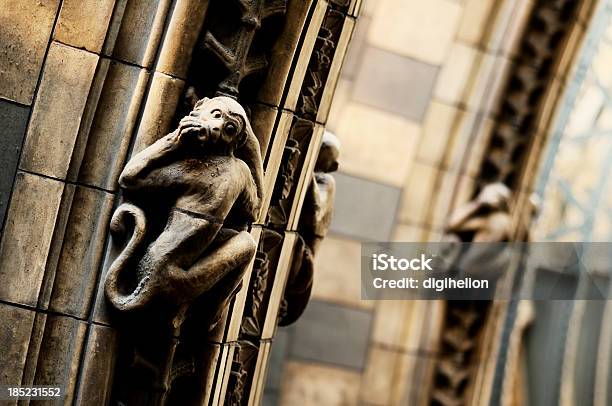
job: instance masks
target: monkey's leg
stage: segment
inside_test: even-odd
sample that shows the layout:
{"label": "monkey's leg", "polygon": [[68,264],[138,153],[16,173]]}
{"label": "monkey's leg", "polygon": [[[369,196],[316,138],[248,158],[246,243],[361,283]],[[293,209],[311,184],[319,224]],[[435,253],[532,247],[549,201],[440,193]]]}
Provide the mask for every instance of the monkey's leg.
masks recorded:
{"label": "monkey's leg", "polygon": [[[186,271],[172,270],[169,277],[176,290],[184,292],[186,297],[194,298],[214,288],[222,281],[222,285],[227,285],[225,290],[232,290],[239,283],[240,277],[255,254],[256,248],[256,243],[248,232],[242,231],[222,243],[214,250],[206,254]],[[233,283],[226,283],[225,277],[237,270]]]}
{"label": "monkey's leg", "polygon": [[166,227],[156,240],[150,244],[138,265],[137,272],[138,283],[132,295],[141,306],[146,305],[157,296],[162,295],[178,303],[184,302],[193,298],[187,296],[189,290],[185,290],[183,286],[174,284],[173,279],[181,279],[179,275],[186,275],[191,267],[203,253],[217,234],[221,225],[196,217],[184,212],[175,210],[171,214]]}

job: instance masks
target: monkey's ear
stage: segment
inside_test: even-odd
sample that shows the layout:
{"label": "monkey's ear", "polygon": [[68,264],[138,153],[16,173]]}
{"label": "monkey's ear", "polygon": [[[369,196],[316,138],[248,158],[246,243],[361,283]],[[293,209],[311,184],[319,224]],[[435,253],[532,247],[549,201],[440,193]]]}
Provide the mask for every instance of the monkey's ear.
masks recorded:
{"label": "monkey's ear", "polygon": [[195,103],[194,108],[194,109],[198,109],[200,107],[205,103],[210,100],[208,97],[202,97],[204,98],[200,99]]}
{"label": "monkey's ear", "polygon": [[248,136],[248,130],[245,128],[239,135],[236,142],[236,148],[242,148],[245,144],[247,140]]}

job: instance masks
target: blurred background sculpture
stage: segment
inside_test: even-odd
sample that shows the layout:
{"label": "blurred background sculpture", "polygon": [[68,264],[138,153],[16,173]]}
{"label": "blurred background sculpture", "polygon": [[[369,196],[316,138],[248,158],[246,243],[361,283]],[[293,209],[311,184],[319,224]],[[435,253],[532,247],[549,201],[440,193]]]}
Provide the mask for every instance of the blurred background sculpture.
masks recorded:
{"label": "blurred background sculpture", "polygon": [[475,198],[461,207],[451,216],[446,230],[447,234],[455,236],[465,242],[500,242],[507,241],[509,237],[510,227],[509,201],[511,196],[511,193],[507,186],[502,183],[494,183],[485,186]]}
{"label": "blurred background sculpture", "polygon": [[284,326],[292,323],[299,318],[305,309],[311,294],[314,269],[314,257],[319,245],[328,232],[332,218],[335,193],[335,181],[331,173],[338,169],[338,160],[340,149],[340,144],[338,139],[333,133],[326,131],[323,136],[322,143],[311,182],[306,195],[300,221],[300,236],[297,241],[291,268],[286,287],[282,313],[279,325]]}
{"label": "blurred background sculpture", "polygon": [[[511,229],[510,205],[511,193],[505,184],[499,182],[485,185],[474,199],[457,208],[451,216],[446,229],[446,240],[459,243],[452,262],[453,272],[457,271],[474,278],[487,278],[492,284],[494,289],[499,275],[490,274],[506,270],[509,262],[508,251],[495,244],[478,244],[509,241]],[[436,403],[442,405],[454,405],[467,404],[470,376],[477,358],[477,347],[479,336],[473,333],[479,331],[486,321],[488,301],[467,300],[447,302],[444,324],[446,333],[440,337],[442,346],[447,350],[435,366],[435,378],[431,396]]]}

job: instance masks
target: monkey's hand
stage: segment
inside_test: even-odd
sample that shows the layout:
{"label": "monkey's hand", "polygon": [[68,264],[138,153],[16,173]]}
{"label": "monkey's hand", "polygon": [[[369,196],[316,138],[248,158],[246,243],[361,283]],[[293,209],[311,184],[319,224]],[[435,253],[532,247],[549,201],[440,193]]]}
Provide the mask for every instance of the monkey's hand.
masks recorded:
{"label": "monkey's hand", "polygon": [[209,135],[205,125],[202,120],[196,117],[190,116],[185,116],[179,123],[177,134],[177,142],[196,140],[203,142],[207,141]]}

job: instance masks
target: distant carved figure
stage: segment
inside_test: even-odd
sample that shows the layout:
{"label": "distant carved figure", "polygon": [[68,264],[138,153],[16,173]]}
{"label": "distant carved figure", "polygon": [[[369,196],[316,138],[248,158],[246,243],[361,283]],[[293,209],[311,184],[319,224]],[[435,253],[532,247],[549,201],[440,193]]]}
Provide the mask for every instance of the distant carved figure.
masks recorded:
{"label": "distant carved figure", "polygon": [[[507,269],[509,262],[508,251],[498,244],[469,244],[473,242],[480,243],[484,242],[497,243],[509,241],[511,229],[510,203],[511,193],[508,187],[502,183],[487,184],[474,199],[459,207],[451,217],[446,228],[445,240],[457,246],[448,262],[450,270],[463,272],[463,276],[478,278],[487,278],[493,285],[497,282],[499,275],[489,273]],[[446,308],[443,333],[440,337],[443,345],[447,350],[436,363],[434,373],[434,385],[431,391],[432,403],[448,406],[466,404],[469,391],[470,372],[473,366],[478,337],[474,332],[481,331],[486,322],[486,311],[489,302],[462,300],[447,302]],[[464,300],[469,297],[469,291],[465,289],[462,293]],[[496,288],[492,286],[491,293]]]}
{"label": "distant carved figure", "polygon": [[340,146],[338,138],[330,132],[325,132],[315,167],[313,177],[305,198],[299,226],[300,237],[297,241],[285,291],[283,310],[279,324],[282,326],[291,324],[300,317],[308,303],[312,288],[314,268],[314,256],[321,242],[327,234],[332,220],[335,192],[335,179],[330,173],[337,171]]}
{"label": "distant carved figure", "polygon": [[510,231],[510,220],[509,205],[511,196],[511,192],[505,184],[501,183],[493,183],[484,187],[474,200],[467,203],[458,209],[456,213],[451,217],[446,229],[447,234],[458,236],[463,242],[503,242],[508,240]]}
{"label": "distant carved figure", "polygon": [[105,294],[115,308],[122,311],[141,309],[158,299],[177,305],[184,304],[209,291],[223,288],[228,295],[237,288],[241,276],[256,250],[255,242],[246,230],[246,226],[256,218],[262,195],[263,171],[259,145],[243,108],[233,98],[217,97],[198,101],[192,112],[181,120],[177,130],[167,135],[137,154],[129,161],[118,179],[128,202],[121,205],[114,214],[110,226],[114,239],[121,242],[132,227],[131,235],[125,247],[109,268],[105,284]]}
{"label": "distant carved figure", "polygon": [[[511,193],[507,186],[502,183],[487,184],[474,199],[459,207],[451,217],[446,228],[445,241],[450,242],[477,243],[499,243],[509,241],[510,237],[511,224],[510,205]],[[508,250],[501,246],[489,244],[466,244],[457,246],[458,250],[454,254],[454,259],[449,261],[472,277],[486,277],[492,282],[496,280],[492,273],[505,269],[505,264],[509,259]]]}

